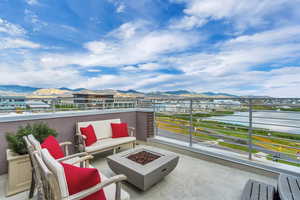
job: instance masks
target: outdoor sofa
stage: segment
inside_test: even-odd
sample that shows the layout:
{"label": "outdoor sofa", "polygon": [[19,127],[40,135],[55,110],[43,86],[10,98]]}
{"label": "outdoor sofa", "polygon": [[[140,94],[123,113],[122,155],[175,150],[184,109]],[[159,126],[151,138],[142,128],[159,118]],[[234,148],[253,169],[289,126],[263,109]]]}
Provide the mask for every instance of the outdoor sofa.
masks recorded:
{"label": "outdoor sofa", "polygon": [[[121,123],[121,119],[111,119],[107,120],[91,121],[81,122],[77,122],[76,127],[76,141],[79,152],[86,152],[89,154],[94,154],[102,152],[109,150],[113,150],[114,154],[116,152],[117,148],[118,148],[123,145],[129,144],[130,146],[131,144],[134,149],[136,142],[136,138],[134,135],[134,130],[136,130],[132,127],[128,127],[128,131],[129,135],[128,137],[112,138],[112,132],[111,123]],[[89,146],[86,145],[85,142],[86,137],[85,136],[81,134],[80,129],[82,127],[86,127],[90,125],[94,127],[95,134],[97,139],[97,142]]]}

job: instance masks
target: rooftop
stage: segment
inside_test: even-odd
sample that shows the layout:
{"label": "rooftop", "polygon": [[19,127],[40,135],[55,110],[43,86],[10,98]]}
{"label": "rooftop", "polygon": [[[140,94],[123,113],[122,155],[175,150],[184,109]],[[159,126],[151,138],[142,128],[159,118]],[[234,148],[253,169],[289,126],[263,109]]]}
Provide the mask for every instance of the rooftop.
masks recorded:
{"label": "rooftop", "polygon": [[[269,173],[263,173],[260,171],[255,171],[251,172],[250,169],[243,169],[206,160],[198,158],[194,155],[188,155],[188,152],[177,152],[180,157],[179,163],[173,172],[172,172],[161,181],[145,192],[142,192],[138,190],[133,186],[127,183],[122,185],[125,190],[129,192],[132,200],[142,199],[147,200],[158,199],[156,200],[170,199],[177,200],[187,199],[191,200],[195,199],[218,200],[222,199],[225,200],[239,200],[244,186],[249,178],[250,178],[271,184],[276,185],[276,177]],[[105,157],[112,154],[112,152],[106,152],[108,153],[96,155],[92,163],[93,166],[109,177],[113,176],[114,174],[110,169],[106,162]],[[0,178],[0,200],[15,200],[26,199],[28,192],[21,193],[12,197],[6,198],[4,194],[4,190],[6,181],[6,175],[2,175]],[[160,146],[160,148],[167,148],[164,146]],[[147,145],[151,145],[151,143],[147,143]]]}

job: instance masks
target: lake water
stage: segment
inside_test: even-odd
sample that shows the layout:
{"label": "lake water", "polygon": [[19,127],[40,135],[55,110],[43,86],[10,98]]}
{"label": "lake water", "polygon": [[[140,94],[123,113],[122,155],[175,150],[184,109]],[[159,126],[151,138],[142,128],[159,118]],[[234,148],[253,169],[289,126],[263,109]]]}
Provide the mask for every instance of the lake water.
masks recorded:
{"label": "lake water", "polygon": [[[253,127],[269,129],[270,130],[284,132],[292,133],[296,134],[300,134],[300,112],[268,112],[260,111],[258,112],[253,112]],[[244,125],[248,126],[248,112],[235,112],[234,115],[221,116],[215,117],[210,117],[205,119],[234,124]],[[281,118],[279,119],[271,119],[273,118]],[[292,120],[287,120],[289,119],[294,119]],[[237,115],[239,116],[234,116]],[[259,118],[262,117],[264,118]],[[226,121],[229,120],[231,121]]]}

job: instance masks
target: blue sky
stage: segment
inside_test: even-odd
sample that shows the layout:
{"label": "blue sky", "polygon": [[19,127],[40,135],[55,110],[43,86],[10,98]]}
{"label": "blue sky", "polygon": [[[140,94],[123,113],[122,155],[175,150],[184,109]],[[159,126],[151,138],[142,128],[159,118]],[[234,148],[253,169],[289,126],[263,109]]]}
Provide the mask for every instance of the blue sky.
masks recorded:
{"label": "blue sky", "polygon": [[299,97],[300,73],[300,0],[162,0],[30,0],[0,0],[0,84],[16,84],[40,87],[62,87],[100,89],[134,89],[142,91],[159,91],[186,89],[197,92],[210,91],[231,93],[241,95],[266,95],[282,97]]}

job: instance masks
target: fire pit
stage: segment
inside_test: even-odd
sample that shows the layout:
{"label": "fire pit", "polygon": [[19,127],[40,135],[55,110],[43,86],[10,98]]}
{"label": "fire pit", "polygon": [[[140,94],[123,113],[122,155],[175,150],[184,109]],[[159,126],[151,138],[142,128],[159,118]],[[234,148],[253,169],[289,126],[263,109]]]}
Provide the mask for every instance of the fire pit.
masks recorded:
{"label": "fire pit", "polygon": [[140,189],[144,191],[148,189],[167,175],[176,167],[179,159],[178,155],[172,152],[152,147],[144,147],[142,148],[132,149],[107,157],[108,164],[113,171],[117,174],[123,174],[127,176],[127,181]]}

